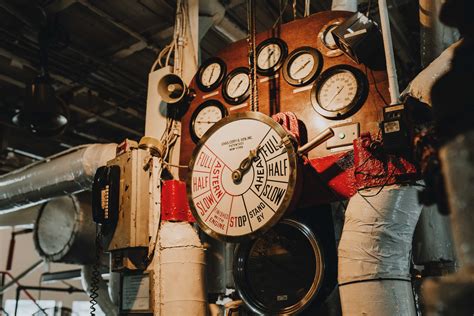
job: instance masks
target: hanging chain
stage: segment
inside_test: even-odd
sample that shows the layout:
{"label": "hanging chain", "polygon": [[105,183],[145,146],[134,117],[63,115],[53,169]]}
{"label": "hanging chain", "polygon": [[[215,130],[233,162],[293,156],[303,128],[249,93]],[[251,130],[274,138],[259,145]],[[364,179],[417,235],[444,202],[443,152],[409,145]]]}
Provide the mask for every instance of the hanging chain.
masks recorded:
{"label": "hanging chain", "polygon": [[249,68],[250,84],[251,88],[250,93],[250,107],[251,111],[259,111],[258,100],[257,70],[256,63],[257,63],[256,50],[256,23],[255,25],[256,17],[255,11],[256,9],[255,0],[248,0],[247,8],[248,26],[248,42],[249,46],[248,50],[249,58]]}

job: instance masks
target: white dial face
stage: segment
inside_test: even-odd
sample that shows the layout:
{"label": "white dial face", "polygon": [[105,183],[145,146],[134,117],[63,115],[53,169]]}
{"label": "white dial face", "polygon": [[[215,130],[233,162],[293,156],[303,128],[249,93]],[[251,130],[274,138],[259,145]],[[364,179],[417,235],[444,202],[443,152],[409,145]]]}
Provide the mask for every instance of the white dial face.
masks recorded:
{"label": "white dial face", "polygon": [[210,105],[199,111],[200,112],[196,115],[193,126],[195,135],[200,139],[205,133],[205,132],[217,122],[223,118],[221,109],[217,106],[213,105]]}
{"label": "white dial face", "polygon": [[219,78],[221,74],[222,70],[221,65],[218,63],[213,63],[209,65],[203,70],[201,77],[201,82],[204,86],[209,87],[215,83]]}
{"label": "white dial face", "polygon": [[301,80],[309,75],[315,66],[315,60],[313,56],[309,53],[303,53],[295,58],[291,63],[291,64],[289,68],[289,76],[295,80]]}
{"label": "white dial face", "polygon": [[344,71],[335,74],[327,79],[322,85],[318,93],[318,102],[321,107],[328,111],[338,111],[346,107],[351,104],[355,97],[357,92],[357,81],[355,77],[351,72]]}
{"label": "white dial face", "polygon": [[[281,216],[282,212],[280,208],[284,203],[288,203],[288,194],[292,195],[293,189],[290,179],[294,178],[291,169],[291,157],[288,151],[288,145],[284,145],[281,137],[274,129],[264,122],[249,117],[231,121],[216,130],[194,154],[191,174],[188,180],[188,195],[190,191],[194,213],[204,231],[211,231],[220,235],[239,237],[253,233],[261,228],[277,215]],[[236,172],[240,172],[240,179],[235,177]]]}
{"label": "white dial face", "polygon": [[236,99],[242,96],[246,93],[249,88],[250,83],[250,79],[247,73],[238,73],[229,80],[226,89],[227,94],[230,98],[234,98]]}
{"label": "white dial face", "polygon": [[257,58],[257,65],[260,69],[265,70],[272,68],[278,63],[281,57],[281,49],[279,45],[275,44],[269,44],[262,48]]}

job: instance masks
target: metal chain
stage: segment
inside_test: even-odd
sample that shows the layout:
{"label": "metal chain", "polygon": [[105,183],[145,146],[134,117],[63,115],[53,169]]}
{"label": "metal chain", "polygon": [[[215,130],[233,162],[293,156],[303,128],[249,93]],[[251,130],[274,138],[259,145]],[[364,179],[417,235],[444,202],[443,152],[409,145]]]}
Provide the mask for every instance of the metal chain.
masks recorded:
{"label": "metal chain", "polygon": [[248,0],[247,9],[248,25],[249,61],[249,72],[251,89],[250,92],[250,107],[251,111],[259,111],[258,98],[257,72],[256,61],[257,63],[256,50],[256,16],[255,12],[256,8],[255,0]]}

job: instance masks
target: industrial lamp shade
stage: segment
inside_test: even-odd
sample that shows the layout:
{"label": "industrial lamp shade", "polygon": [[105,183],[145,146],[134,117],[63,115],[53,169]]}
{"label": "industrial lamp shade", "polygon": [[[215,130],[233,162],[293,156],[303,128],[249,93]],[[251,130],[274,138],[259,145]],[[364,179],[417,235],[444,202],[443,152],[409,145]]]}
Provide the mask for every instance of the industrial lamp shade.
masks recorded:
{"label": "industrial lamp shade", "polygon": [[54,89],[51,85],[47,76],[38,76],[34,82],[26,87],[26,93],[24,107],[13,117],[12,121],[18,125],[29,129],[33,134],[44,137],[49,137],[57,135],[63,132],[68,122],[68,115],[66,107],[60,99],[56,97]]}

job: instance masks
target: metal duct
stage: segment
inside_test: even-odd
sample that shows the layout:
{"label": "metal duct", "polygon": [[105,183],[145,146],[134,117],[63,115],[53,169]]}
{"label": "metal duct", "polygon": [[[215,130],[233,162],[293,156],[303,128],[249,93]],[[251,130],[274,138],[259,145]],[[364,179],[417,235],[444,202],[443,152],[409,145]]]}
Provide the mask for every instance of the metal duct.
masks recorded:
{"label": "metal duct", "polygon": [[95,225],[92,220],[91,201],[91,196],[89,192],[85,192],[74,196],[66,196],[51,200],[41,206],[35,226],[33,238],[37,250],[40,255],[48,261],[75,264],[91,264],[95,262]]}
{"label": "metal duct", "polygon": [[200,17],[199,22],[199,35],[200,39],[206,34],[210,27],[214,27],[214,29],[226,38],[230,42],[234,42],[246,38],[247,33],[243,30],[235,23],[225,16],[226,8],[221,4],[219,0],[199,0],[199,13]]}
{"label": "metal duct", "polygon": [[0,216],[23,208],[30,207],[56,197],[75,193],[90,189],[96,169],[115,157],[116,144],[92,144],[73,148],[53,156],[41,161],[9,173],[0,177]]}
{"label": "metal duct", "polygon": [[384,188],[378,193],[379,188],[369,189],[357,194],[350,199],[345,216],[345,222],[338,250],[339,263],[338,270],[338,277],[343,315],[399,315],[416,316],[415,307],[410,280],[410,258],[413,234],[422,206],[418,204],[417,187],[392,185]]}

